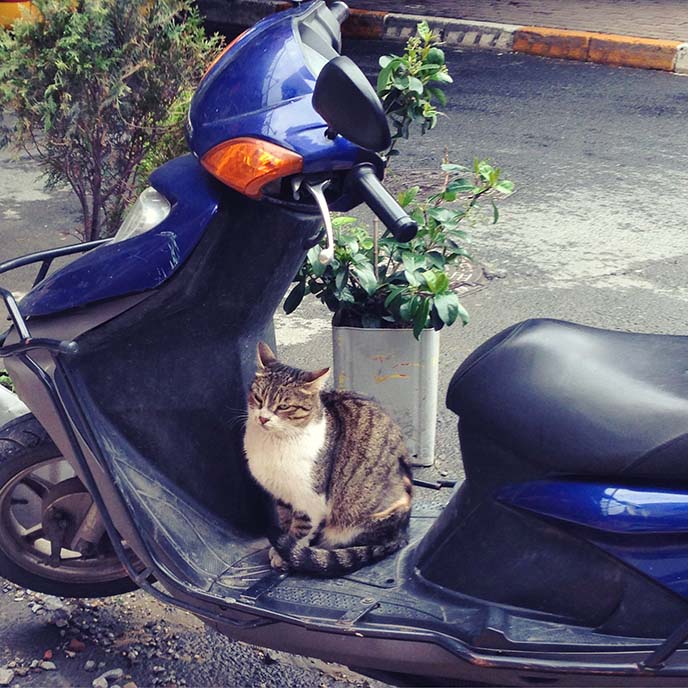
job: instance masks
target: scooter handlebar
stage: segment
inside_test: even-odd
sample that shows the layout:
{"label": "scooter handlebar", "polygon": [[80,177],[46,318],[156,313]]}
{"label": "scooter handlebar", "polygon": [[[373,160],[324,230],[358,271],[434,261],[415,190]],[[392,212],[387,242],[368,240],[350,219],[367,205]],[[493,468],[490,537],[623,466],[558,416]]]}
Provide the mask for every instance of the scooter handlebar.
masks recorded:
{"label": "scooter handlebar", "polygon": [[383,186],[376,174],[374,167],[370,164],[363,164],[354,168],[349,174],[348,181],[353,187],[356,192],[394,236],[398,241],[407,242],[414,238],[418,230],[418,225],[401,207]]}

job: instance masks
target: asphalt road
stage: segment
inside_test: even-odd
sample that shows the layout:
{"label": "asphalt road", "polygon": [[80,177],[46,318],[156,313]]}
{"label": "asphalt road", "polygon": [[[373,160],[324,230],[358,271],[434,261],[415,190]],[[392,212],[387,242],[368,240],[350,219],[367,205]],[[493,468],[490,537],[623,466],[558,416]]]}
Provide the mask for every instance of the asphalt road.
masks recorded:
{"label": "asphalt road", "polygon": [[[489,158],[517,185],[517,193],[501,205],[502,217],[498,225],[474,228],[472,251],[485,269],[479,287],[463,299],[473,318],[469,326],[443,330],[440,366],[442,396],[455,367],[484,339],[514,322],[531,317],[563,318],[603,328],[688,334],[688,243],[683,233],[688,225],[688,139],[685,133],[688,79],[663,73],[486,53],[450,53],[447,58],[456,83],[448,89],[447,115],[435,131],[403,147],[389,181],[396,189],[408,183],[432,183],[446,148],[453,162],[471,162],[474,156]],[[113,643],[91,642],[91,635],[83,633],[90,657],[110,668],[121,666],[142,686],[173,675],[175,683],[226,685],[332,684],[339,680],[312,667],[305,670],[288,658],[267,659],[257,650],[231,642],[202,629],[196,622],[137,596],[97,603],[101,610],[90,628]],[[67,194],[42,195],[30,162],[0,159],[0,259],[68,241],[76,219],[75,205]],[[56,672],[39,670],[15,681],[16,685],[87,685],[95,675],[83,671],[85,654],[70,658],[62,651],[67,639],[46,615],[32,612],[32,600],[10,588],[0,596],[0,667],[15,660],[23,667],[53,648]],[[281,355],[294,365],[317,367],[329,364],[331,347],[328,314],[313,301],[291,316],[278,315],[276,322]],[[422,472],[427,475],[462,475],[453,415],[440,411],[437,468]],[[349,44],[349,54],[372,75],[380,52],[399,50],[397,46],[362,42]],[[130,661],[130,649],[154,648],[151,661]],[[23,291],[28,278],[9,283],[0,279],[1,283]],[[70,606],[71,619],[94,611]],[[154,636],[164,637],[163,649],[155,647]],[[167,640],[175,641],[172,659],[167,652]],[[156,624],[171,627],[153,633]]]}

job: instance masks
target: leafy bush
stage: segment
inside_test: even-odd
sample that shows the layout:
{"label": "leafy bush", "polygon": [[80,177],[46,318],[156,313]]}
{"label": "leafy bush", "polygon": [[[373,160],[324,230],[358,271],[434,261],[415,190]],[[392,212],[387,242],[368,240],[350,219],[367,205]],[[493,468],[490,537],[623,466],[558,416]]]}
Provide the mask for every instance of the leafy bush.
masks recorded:
{"label": "leafy bush", "polygon": [[[485,218],[485,210],[494,224],[499,216],[495,198],[513,193],[514,184],[502,178],[501,171],[484,160],[475,160],[472,170],[445,160],[442,168],[446,176],[441,189],[419,201],[419,187],[413,187],[399,194],[399,202],[419,225],[418,233],[412,241],[403,243],[390,236],[379,236],[376,224],[372,232],[352,217],[334,217],[335,251],[333,262],[324,266],[318,258],[325,241],[311,249],[284,304],[286,313],[294,312],[308,292],[314,295],[333,312],[333,325],[374,328],[409,327],[419,338],[423,329],[430,326],[438,330],[459,320],[466,325],[469,316],[456,294],[460,282],[454,278],[459,264],[471,258],[465,248],[469,234],[462,228]],[[388,158],[398,153],[395,147],[398,141],[409,137],[413,123],[420,124],[421,135],[436,126],[440,113],[434,103],[447,104],[441,85],[451,82],[442,51],[425,21],[418,24],[418,35],[410,38],[401,56],[381,56],[377,89],[394,130],[392,144],[384,156]]]}
{"label": "leafy bush", "polygon": [[137,186],[137,192],[141,192],[147,185],[148,178],[153,171],[168,161],[188,152],[185,130],[188,111],[194,91],[190,89],[182,92],[172,104],[164,120],[160,124],[160,135],[156,141],[147,143],[144,155],[136,170]]}
{"label": "leafy bush", "polygon": [[401,138],[408,139],[410,135],[410,127],[414,122],[419,123],[423,134],[436,126],[440,114],[435,105],[435,100],[442,106],[446,106],[446,97],[442,88],[436,84],[452,83],[453,79],[449,74],[446,66],[444,53],[437,45],[437,41],[427,23],[423,21],[417,25],[417,35],[410,37],[401,56],[394,55],[382,56],[378,62],[381,68],[377,80],[377,90],[393,128],[391,149],[387,152],[387,157],[397,153],[395,148],[397,140]]}
{"label": "leafy bush", "polygon": [[[83,218],[82,238],[89,240],[114,232],[137,186],[137,169],[147,151],[154,147],[167,130],[165,123],[172,103],[197,83],[206,65],[220,49],[220,38],[206,39],[198,12],[188,0],[35,0],[37,20],[26,18],[17,22],[11,30],[0,30],[0,117],[4,141],[34,158],[42,170],[48,187],[69,185],[79,199]],[[15,115],[10,120],[1,118],[6,112]]]}
{"label": "leafy bush", "polygon": [[460,303],[456,293],[459,283],[452,279],[452,268],[469,256],[464,246],[468,238],[460,223],[476,221],[485,208],[484,201],[488,200],[493,222],[497,222],[498,214],[492,196],[510,194],[514,187],[509,181],[501,179],[500,171],[483,161],[475,161],[473,170],[451,164],[443,164],[446,178],[442,189],[421,202],[417,202],[418,186],[401,193],[398,201],[418,223],[419,230],[413,241],[402,243],[390,236],[380,238],[375,229],[372,238],[367,228],[359,226],[355,218],[335,217],[335,257],[329,265],[319,262],[320,245],[311,249],[283,306],[288,314],[297,307],[307,292],[312,293],[334,313],[333,324],[339,326],[370,327],[412,327],[417,339],[425,327],[431,326],[438,330],[459,320],[468,323],[468,313]]}

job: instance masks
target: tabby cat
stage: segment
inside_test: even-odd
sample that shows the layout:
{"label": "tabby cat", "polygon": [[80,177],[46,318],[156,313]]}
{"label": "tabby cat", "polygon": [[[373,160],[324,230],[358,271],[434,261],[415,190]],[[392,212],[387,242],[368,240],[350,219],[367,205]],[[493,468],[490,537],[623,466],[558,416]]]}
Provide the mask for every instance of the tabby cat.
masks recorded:
{"label": "tabby cat", "polygon": [[330,369],[308,372],[290,367],[278,361],[268,346],[262,342],[258,344],[257,372],[250,390],[244,446],[251,474],[274,499],[279,535],[271,539],[270,561],[273,568],[326,576],[343,575],[391,554],[405,545],[411,506],[412,484],[407,452],[399,427],[375,401],[351,392],[321,391]]}

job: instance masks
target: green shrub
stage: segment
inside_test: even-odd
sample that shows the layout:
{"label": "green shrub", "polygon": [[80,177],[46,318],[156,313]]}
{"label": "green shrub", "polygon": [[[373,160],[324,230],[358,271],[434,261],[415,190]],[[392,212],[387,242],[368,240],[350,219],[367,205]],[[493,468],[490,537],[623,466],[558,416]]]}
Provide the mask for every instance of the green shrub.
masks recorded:
{"label": "green shrub", "polygon": [[[457,294],[462,282],[455,277],[462,262],[472,260],[466,248],[469,241],[467,227],[486,220],[496,224],[499,217],[496,201],[513,193],[514,183],[503,178],[500,169],[483,160],[475,160],[471,169],[445,161],[442,168],[446,176],[441,187],[422,197],[418,185],[405,190],[398,195],[399,203],[418,224],[418,233],[412,241],[401,242],[386,233],[380,235],[376,223],[371,230],[350,217],[338,217],[333,219],[335,251],[333,260],[325,266],[318,258],[326,240],[310,250],[284,303],[285,312],[292,313],[310,292],[333,312],[333,325],[372,328],[410,328],[418,339],[423,329],[429,327],[439,330],[458,321],[467,324],[469,317]],[[417,35],[410,37],[401,55],[388,55],[380,58],[377,90],[393,129],[391,148],[384,154],[389,162],[398,152],[396,145],[402,139],[408,139],[416,124],[423,135],[436,126],[440,114],[435,103],[445,106],[446,98],[441,85],[453,82],[445,63],[444,54],[426,21],[417,24]]]}
{"label": "green shrub", "polygon": [[[11,30],[0,30],[0,116],[4,141],[34,158],[43,172],[48,187],[69,185],[81,204],[85,241],[114,232],[138,185],[137,171],[143,158],[169,130],[167,121],[172,104],[195,87],[209,61],[217,54],[221,42],[218,37],[206,38],[198,12],[188,0],[35,0],[38,18],[18,21]],[[15,116],[2,119],[3,113]]]}

